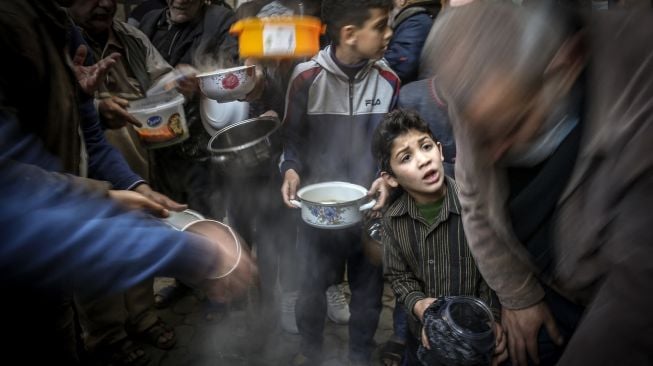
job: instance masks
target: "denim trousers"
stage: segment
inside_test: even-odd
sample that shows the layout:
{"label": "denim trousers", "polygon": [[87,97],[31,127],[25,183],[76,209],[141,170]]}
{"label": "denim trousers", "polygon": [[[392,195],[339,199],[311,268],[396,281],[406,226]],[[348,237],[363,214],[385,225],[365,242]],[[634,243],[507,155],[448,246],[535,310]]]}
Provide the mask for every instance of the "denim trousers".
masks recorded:
{"label": "denim trousers", "polygon": [[382,305],[383,284],[382,267],[373,265],[363,253],[362,242],[362,227],[358,225],[347,229],[335,230],[316,229],[303,223],[299,229],[298,252],[302,262],[300,266],[300,288],[296,305],[296,319],[301,338],[301,352],[310,359],[320,359],[327,308],[326,289],[334,283],[338,283],[345,267],[351,293],[349,331],[349,359],[353,361],[368,362],[374,347],[373,337],[377,328]]}

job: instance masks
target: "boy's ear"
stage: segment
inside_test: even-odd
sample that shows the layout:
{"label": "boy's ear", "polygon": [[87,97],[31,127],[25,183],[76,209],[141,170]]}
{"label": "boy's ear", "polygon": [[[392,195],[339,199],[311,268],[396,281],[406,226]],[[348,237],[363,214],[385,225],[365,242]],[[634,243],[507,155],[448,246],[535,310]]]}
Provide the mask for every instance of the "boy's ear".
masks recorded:
{"label": "boy's ear", "polygon": [[340,43],[345,45],[352,46],[356,44],[356,32],[358,28],[354,25],[347,25],[343,27],[342,27],[340,31]]}
{"label": "boy's ear", "polygon": [[442,145],[439,141],[435,143],[439,151],[441,161],[444,161],[444,158]]}
{"label": "boy's ear", "polygon": [[394,176],[389,173],[385,171],[381,171],[381,176],[386,183],[387,184],[393,188],[397,188],[399,185],[399,184]]}

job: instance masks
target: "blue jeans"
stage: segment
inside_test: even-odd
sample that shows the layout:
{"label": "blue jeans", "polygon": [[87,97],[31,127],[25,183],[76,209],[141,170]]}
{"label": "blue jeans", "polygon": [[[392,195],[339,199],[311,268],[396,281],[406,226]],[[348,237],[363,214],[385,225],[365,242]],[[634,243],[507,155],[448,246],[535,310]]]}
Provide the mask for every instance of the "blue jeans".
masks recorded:
{"label": "blue jeans", "polygon": [[360,226],[339,230],[331,230],[317,229],[302,223],[299,230],[298,252],[302,262],[300,275],[300,288],[296,305],[296,318],[301,339],[301,352],[310,359],[320,359],[327,305],[325,292],[330,285],[341,282],[338,277],[341,276],[346,264],[349,286],[352,294],[349,307],[351,316],[349,323],[349,358],[354,361],[369,361],[374,346],[373,337],[377,327],[382,306],[383,280],[381,266],[373,266],[363,253],[361,237],[362,230]]}

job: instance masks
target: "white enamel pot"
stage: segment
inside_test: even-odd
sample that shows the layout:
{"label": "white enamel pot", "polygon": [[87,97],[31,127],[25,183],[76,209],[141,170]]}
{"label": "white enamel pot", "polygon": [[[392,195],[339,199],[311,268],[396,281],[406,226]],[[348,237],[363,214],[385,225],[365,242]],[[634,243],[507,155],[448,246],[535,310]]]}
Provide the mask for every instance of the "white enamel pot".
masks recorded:
{"label": "white enamel pot", "polygon": [[175,229],[180,231],[184,231],[186,227],[198,221],[205,220],[205,217],[199,213],[193,210],[188,209],[180,212],[169,211],[169,216],[162,220],[167,224]]}
{"label": "white enamel pot", "polygon": [[341,229],[353,226],[359,223],[363,218],[363,212],[370,209],[377,203],[374,199],[368,202],[367,189],[361,186],[344,182],[326,182],[309,185],[300,189],[297,193],[298,200],[289,201],[295,206],[301,209],[301,215],[304,222],[314,227],[324,229]]}

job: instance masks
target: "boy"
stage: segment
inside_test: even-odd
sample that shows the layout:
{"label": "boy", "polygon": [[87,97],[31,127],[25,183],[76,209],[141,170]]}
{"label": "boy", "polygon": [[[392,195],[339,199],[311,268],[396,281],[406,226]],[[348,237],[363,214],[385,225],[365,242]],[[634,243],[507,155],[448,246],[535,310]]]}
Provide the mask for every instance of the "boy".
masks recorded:
{"label": "boy", "polygon": [[[287,94],[283,133],[284,147],[280,168],[283,176],[282,197],[288,207],[294,207],[291,203],[301,182],[307,184],[324,181],[344,181],[368,186],[374,179],[376,170],[373,158],[369,150],[372,132],[382,118],[395,104],[399,83],[398,78],[385,62],[381,61],[392,33],[388,25],[388,15],[392,5],[391,0],[330,0],[323,2],[321,14],[333,43],[321,51],[312,60],[298,65],[293,72]],[[363,255],[360,226],[341,230],[324,230],[316,229],[302,223],[299,230],[299,254],[304,263],[296,309],[297,325],[302,338],[300,354],[295,358],[295,364],[319,365],[321,354],[326,306],[325,292],[347,265],[347,273],[352,294],[350,305],[349,338],[349,359],[351,364],[368,364],[373,346],[373,338],[379,319],[383,286],[382,269],[371,264]]]}
{"label": "boy", "polygon": [[[400,190],[395,201],[391,203],[384,215],[384,226],[387,234],[383,237],[385,274],[399,301],[410,315],[409,326],[414,337],[408,337],[406,358],[409,365],[419,365],[416,355],[420,336],[424,347],[428,346],[421,324],[425,309],[440,296],[461,295],[479,297],[489,305],[498,315],[497,303],[493,294],[479,273],[467,244],[462,225],[456,183],[444,174],[441,145],[434,141],[429,127],[416,113],[398,109],[388,114],[374,133],[372,151],[382,170],[381,176],[389,186]],[[507,358],[506,344],[500,324],[495,323],[496,341],[494,364]]]}

